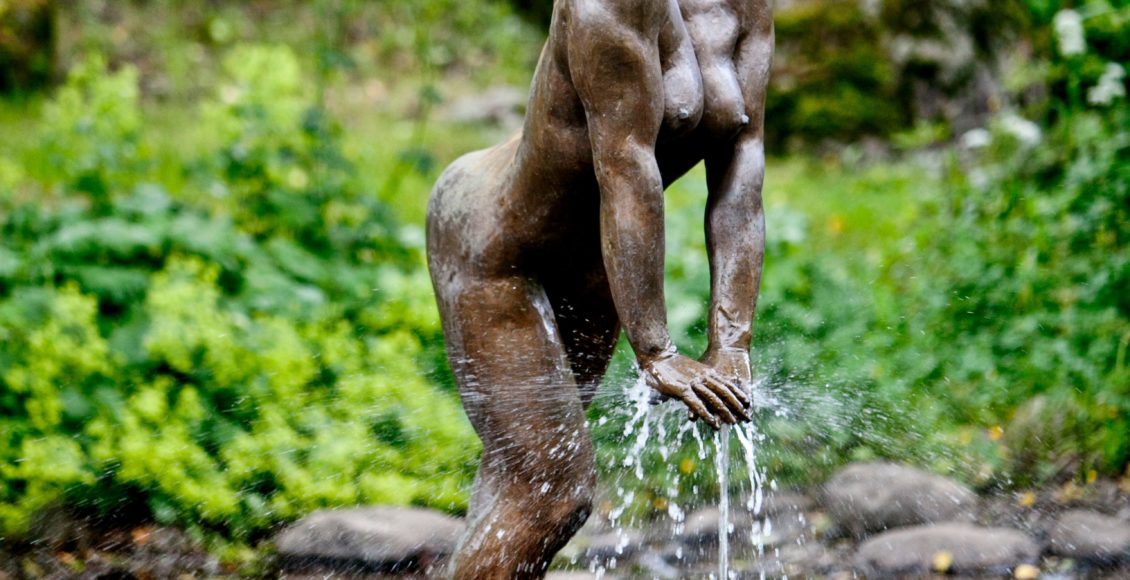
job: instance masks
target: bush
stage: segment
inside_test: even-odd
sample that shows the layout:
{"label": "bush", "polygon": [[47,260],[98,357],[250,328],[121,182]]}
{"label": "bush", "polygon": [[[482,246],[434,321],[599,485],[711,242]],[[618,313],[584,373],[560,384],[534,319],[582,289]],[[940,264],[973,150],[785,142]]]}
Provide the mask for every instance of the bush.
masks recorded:
{"label": "bush", "polygon": [[[1046,130],[1010,111],[998,115],[987,131],[973,131],[943,165],[949,170],[942,196],[927,197],[906,239],[885,249],[875,263],[844,264],[825,256],[802,257],[778,248],[771,252],[759,318],[760,335],[781,357],[767,361],[782,383],[829,369],[831,382],[849,387],[842,397],[861,412],[844,414],[848,421],[815,431],[841,457],[877,454],[905,460],[909,456],[944,470],[956,470],[977,484],[1017,485],[1064,475],[1063,468],[1119,474],[1130,460],[1127,353],[1130,342],[1130,225],[1125,208],[1130,207],[1130,113],[1122,80],[1106,81],[1114,98],[1085,101],[1125,54],[1123,46],[1105,41],[1116,21],[1125,35],[1125,10],[1092,5],[1084,22],[1086,38],[1096,40],[1079,53],[1054,52],[1050,43],[1042,54],[1049,77],[1035,80],[1053,87],[1048,99],[1029,103],[1029,115],[1050,120]],[[1032,449],[1010,448],[1012,430],[1031,431],[1036,409],[1048,426],[1041,463],[1031,461]]]}
{"label": "bush", "polygon": [[354,169],[338,145],[338,126],[303,88],[296,58],[287,48],[238,47],[226,62],[227,83],[201,115],[218,130],[219,149],[183,163],[184,192],[173,196],[162,184],[137,128],[144,122],[136,98],[136,77],[130,69],[106,75],[97,59],[79,68],[46,111],[43,143],[26,165],[47,175],[18,187],[38,189],[47,201],[21,202],[24,196],[2,195],[0,265],[0,441],[0,528],[7,534],[23,532],[36,511],[59,502],[90,516],[151,518],[242,541],[318,507],[368,503],[421,504],[455,512],[463,510],[477,452],[456,398],[428,383],[419,366],[439,337],[438,321],[427,288],[419,247],[403,244],[400,227],[374,195],[359,189]]}

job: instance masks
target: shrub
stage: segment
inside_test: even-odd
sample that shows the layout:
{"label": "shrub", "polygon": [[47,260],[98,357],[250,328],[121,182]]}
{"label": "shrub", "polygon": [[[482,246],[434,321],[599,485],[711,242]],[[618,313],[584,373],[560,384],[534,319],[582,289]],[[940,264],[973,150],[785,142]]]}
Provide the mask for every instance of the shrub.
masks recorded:
{"label": "shrub", "polygon": [[136,99],[136,76],[130,69],[107,75],[97,59],[81,67],[46,108],[44,145],[34,151],[45,180],[20,186],[54,193],[49,204],[4,197],[0,220],[0,465],[0,530],[19,534],[37,510],[60,503],[86,514],[108,517],[146,517],[246,542],[274,525],[320,507],[367,503],[413,503],[458,512],[464,509],[475,453],[473,437],[454,397],[427,382],[417,361],[426,360],[440,330],[430,299],[419,249],[400,242],[400,228],[373,194],[363,191],[338,142],[339,126],[303,89],[296,57],[285,47],[237,47],[226,64],[228,83],[201,116],[218,129],[218,149],[184,162],[184,193],[174,197],[161,183],[137,130],[144,121]]}

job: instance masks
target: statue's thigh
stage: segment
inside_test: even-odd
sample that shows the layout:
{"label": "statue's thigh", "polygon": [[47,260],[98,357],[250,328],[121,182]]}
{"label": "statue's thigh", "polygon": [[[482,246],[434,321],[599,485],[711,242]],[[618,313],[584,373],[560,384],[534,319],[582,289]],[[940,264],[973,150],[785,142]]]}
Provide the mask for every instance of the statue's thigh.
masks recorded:
{"label": "statue's thigh", "polygon": [[591,464],[591,444],[584,423],[585,419],[579,392],[570,370],[549,299],[540,285],[523,276],[491,279],[461,279],[452,284],[452,296],[441,296],[441,306],[452,365],[467,414],[483,442],[484,450],[483,463],[488,471],[503,471],[510,475],[522,474],[525,481],[538,480],[572,462]]}
{"label": "statue's thigh", "polygon": [[571,275],[545,281],[546,290],[553,308],[559,334],[563,343],[567,359],[586,406],[591,401],[600,382],[607,370],[616,346],[621,326],[604,269],[598,255],[592,266],[586,270],[570,271]]}

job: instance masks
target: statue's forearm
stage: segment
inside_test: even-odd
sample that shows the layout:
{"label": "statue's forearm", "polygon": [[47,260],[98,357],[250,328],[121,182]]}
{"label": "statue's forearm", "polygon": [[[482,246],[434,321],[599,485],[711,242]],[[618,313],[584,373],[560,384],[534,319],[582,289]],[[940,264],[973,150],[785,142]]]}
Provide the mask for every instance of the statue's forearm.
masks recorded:
{"label": "statue's forearm", "polygon": [[601,221],[602,253],[615,305],[628,339],[640,362],[647,362],[673,350],[667,326],[663,284],[664,225],[662,181],[652,153],[643,148],[616,153],[598,164],[598,175],[601,185]]}
{"label": "statue's forearm", "polygon": [[761,194],[764,171],[764,154],[760,139],[743,139],[735,146],[708,159],[708,176],[710,192],[706,215],[707,244],[711,271],[711,301],[708,319],[708,336],[711,349],[749,349],[754,312],[759,292],[764,255],[765,225]]}

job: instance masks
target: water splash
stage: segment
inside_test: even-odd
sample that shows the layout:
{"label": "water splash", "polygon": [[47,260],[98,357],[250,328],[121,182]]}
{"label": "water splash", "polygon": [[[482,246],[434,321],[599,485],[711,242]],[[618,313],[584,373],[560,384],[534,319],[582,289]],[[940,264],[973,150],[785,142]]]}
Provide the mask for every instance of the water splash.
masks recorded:
{"label": "water splash", "polygon": [[[623,539],[636,522],[631,520],[633,504],[642,499],[633,489],[640,483],[650,484],[657,492],[653,503],[658,513],[665,513],[670,525],[670,538],[677,543],[685,537],[688,507],[680,504],[680,492],[691,491],[694,501],[706,499],[696,483],[689,491],[683,489],[684,477],[690,473],[672,458],[689,453],[705,465],[714,465],[719,485],[717,535],[719,556],[716,571],[709,576],[721,579],[733,577],[730,563],[733,522],[731,518],[731,494],[737,491],[741,500],[736,504],[749,512],[753,523],[742,531],[749,543],[744,545],[759,557],[764,555],[764,539],[771,531],[771,525],[760,515],[765,499],[767,476],[757,465],[757,448],[764,440],[753,421],[712,433],[703,423],[686,421],[686,408],[678,400],[654,404],[652,390],[642,378],[629,384],[622,392],[625,404],[610,406],[608,414],[623,421],[623,428],[618,433],[622,455],[616,454],[613,503],[606,520]],[[755,414],[767,410],[782,415],[781,403],[767,391],[763,383],[757,383],[751,391]],[[616,558],[594,558],[589,561],[589,570],[599,576],[616,567]],[[744,482],[736,489],[731,487],[730,470],[744,462],[748,487]],[[646,469],[649,454],[656,454],[666,468],[665,472]],[[686,563],[688,555],[681,544],[674,552],[674,558]],[[732,458],[730,441],[737,438],[741,454]],[[600,417],[598,423],[604,425],[610,417]],[[649,522],[649,527],[654,532],[657,522]]]}

